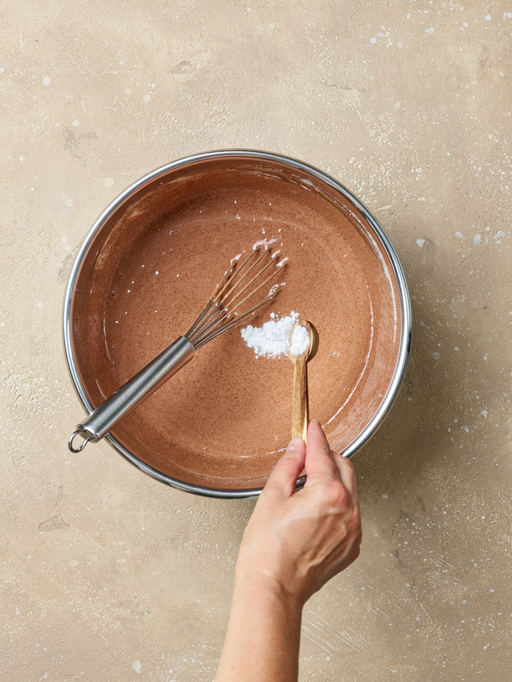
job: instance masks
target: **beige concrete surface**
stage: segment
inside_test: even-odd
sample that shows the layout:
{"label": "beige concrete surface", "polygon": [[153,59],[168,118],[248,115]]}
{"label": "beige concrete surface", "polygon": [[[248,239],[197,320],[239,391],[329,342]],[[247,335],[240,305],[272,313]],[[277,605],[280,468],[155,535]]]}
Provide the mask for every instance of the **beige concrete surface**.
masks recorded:
{"label": "beige concrete surface", "polygon": [[266,149],[300,158],[339,178],[375,213],[393,240],[408,276],[414,309],[414,347],[408,375],[396,405],[376,437],[356,457],[365,536],[360,559],[310,600],[304,612],[300,678],[304,681],[509,681],[512,614],[510,471],[512,371],[510,352],[511,299],[511,6],[507,2],[400,0],[391,3],[284,0],[162,0],[129,2],[2,0],[0,42],[1,420],[1,541],[0,679],[8,681],[212,681],[225,631],[237,547],[254,502],[208,500],[175,491],[139,473],[105,443],[77,457],[68,452],[65,441],[82,412],[67,373],[61,338],[62,299],[73,255],[98,214],[124,188],[150,170],[189,153],[231,147]]}

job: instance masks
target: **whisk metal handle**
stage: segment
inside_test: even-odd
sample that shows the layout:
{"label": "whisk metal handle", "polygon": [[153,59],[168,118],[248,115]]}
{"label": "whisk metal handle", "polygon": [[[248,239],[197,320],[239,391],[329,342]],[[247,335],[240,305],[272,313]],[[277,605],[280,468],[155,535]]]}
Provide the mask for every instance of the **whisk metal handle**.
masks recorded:
{"label": "whisk metal handle", "polygon": [[[182,336],[177,339],[153,360],[140,371],[92,412],[86,421],[78,425],[68,442],[68,447],[73,452],[80,452],[89,441],[97,442],[134,408],[191,360],[194,354],[194,347],[187,338]],[[73,441],[78,434],[84,439],[78,448],[73,445]]]}

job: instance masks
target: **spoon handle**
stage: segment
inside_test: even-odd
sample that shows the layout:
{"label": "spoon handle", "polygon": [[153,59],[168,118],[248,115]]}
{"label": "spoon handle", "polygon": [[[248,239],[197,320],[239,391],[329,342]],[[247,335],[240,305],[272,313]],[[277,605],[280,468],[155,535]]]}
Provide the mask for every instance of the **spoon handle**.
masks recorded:
{"label": "spoon handle", "polygon": [[305,357],[298,356],[294,361],[294,376],[293,391],[292,414],[292,438],[298,436],[306,443],[307,441],[307,431],[309,420],[308,397],[307,374],[307,362]]}

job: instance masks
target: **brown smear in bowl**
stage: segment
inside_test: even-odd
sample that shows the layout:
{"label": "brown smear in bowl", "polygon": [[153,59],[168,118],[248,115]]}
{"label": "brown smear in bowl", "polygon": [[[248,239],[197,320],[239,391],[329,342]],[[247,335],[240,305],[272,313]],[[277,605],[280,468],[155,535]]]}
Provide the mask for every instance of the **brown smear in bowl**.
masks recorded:
{"label": "brown smear in bowl", "polygon": [[[89,399],[95,407],[191,326],[233,258],[263,241],[289,259],[279,298],[252,323],[259,326],[270,319],[270,312],[286,317],[292,310],[313,323],[319,332],[319,351],[309,367],[310,414],[323,424],[332,448],[341,452],[364,430],[380,406],[394,374],[399,350],[401,325],[397,290],[387,255],[355,207],[320,180],[264,161],[224,159],[174,171],[145,185],[110,217],[90,249],[80,274],[72,312],[74,352],[80,377]],[[141,461],[172,478],[209,488],[239,490],[261,487],[290,439],[293,365],[287,357],[275,359],[257,358],[236,329],[202,347],[190,363],[114,428],[111,434]]]}

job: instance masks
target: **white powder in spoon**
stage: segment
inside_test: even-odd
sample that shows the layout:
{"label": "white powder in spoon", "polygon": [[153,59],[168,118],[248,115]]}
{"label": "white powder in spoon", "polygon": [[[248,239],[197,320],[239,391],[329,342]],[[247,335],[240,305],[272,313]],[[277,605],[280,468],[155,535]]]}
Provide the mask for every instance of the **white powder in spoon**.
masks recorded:
{"label": "white powder in spoon", "polygon": [[241,335],[248,347],[253,349],[257,357],[262,356],[270,358],[276,358],[283,354],[289,353],[290,345],[289,337],[293,326],[299,317],[299,313],[291,312],[289,316],[281,318],[276,314],[271,313],[271,320],[265,323],[260,328],[249,325],[241,330]]}
{"label": "white powder in spoon", "polygon": [[300,355],[306,351],[310,346],[310,338],[308,329],[305,326],[297,325],[293,330],[291,341],[290,350],[290,355]]}

